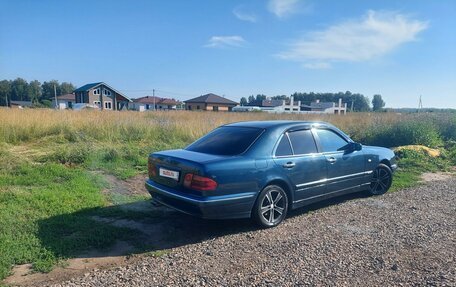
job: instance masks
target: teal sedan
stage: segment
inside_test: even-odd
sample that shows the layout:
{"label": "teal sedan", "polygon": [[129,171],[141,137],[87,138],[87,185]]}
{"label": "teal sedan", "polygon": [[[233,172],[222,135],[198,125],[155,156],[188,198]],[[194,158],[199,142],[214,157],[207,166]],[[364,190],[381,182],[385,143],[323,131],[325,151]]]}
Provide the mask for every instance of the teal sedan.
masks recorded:
{"label": "teal sedan", "polygon": [[154,201],[185,213],[204,218],[215,219],[252,218],[263,227],[275,227],[284,220],[289,210],[333,197],[355,192],[366,191],[372,195],[381,195],[388,191],[392,183],[394,171],[397,167],[393,151],[383,147],[364,146],[351,140],[349,136],[334,126],[324,122],[282,121],[253,121],[228,124],[217,128],[183,149],[155,152],[150,155],[148,161],[149,178],[145,184]]}

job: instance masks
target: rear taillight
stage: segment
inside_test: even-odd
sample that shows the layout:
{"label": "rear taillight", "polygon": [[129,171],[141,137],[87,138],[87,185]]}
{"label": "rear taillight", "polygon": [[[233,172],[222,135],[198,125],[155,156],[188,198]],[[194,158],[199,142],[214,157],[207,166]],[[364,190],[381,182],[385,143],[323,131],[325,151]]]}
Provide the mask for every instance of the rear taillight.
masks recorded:
{"label": "rear taillight", "polygon": [[210,178],[196,175],[189,173],[185,175],[184,180],[184,186],[191,189],[201,191],[212,191],[216,189],[217,187],[217,182]]}
{"label": "rear taillight", "polygon": [[148,160],[148,170],[149,178],[156,177],[157,173],[156,175],[156,166],[153,164],[152,160],[153,159],[149,157]]}

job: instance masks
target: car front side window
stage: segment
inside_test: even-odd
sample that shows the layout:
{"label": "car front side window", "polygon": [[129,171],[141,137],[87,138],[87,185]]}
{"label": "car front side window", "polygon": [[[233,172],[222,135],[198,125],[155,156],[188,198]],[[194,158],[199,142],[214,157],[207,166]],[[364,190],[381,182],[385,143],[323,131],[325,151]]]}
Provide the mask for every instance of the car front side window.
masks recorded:
{"label": "car front side window", "polygon": [[317,129],[317,133],[319,138],[321,147],[324,153],[325,152],[334,152],[339,151],[348,144],[348,142],[336,133],[330,130],[326,129]]}
{"label": "car front side window", "polygon": [[312,134],[310,130],[297,130],[299,131],[294,131],[289,133],[289,136],[292,147],[295,155],[301,155],[306,154],[317,153],[317,150],[315,142]]}

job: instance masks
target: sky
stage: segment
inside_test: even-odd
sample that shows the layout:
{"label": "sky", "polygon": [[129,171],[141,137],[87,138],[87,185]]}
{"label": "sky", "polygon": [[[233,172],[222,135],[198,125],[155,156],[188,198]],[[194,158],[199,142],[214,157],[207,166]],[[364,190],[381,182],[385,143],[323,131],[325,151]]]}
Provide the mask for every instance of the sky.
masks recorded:
{"label": "sky", "polygon": [[417,0],[366,1],[352,0],[333,1],[325,0],[160,0],[94,0],[90,1],[30,0],[0,0],[0,79],[13,79],[21,77],[29,81],[36,79],[42,82],[53,79],[70,82],[77,86],[102,81],[133,98],[150,95],[155,88],[157,96],[184,100],[211,92],[235,100],[251,95],[264,94],[268,96],[289,95],[295,92],[341,92],[349,91],[363,94],[371,99],[374,94],[381,94],[388,107],[417,107],[421,94],[424,107],[456,108],[456,0],[427,1]]}

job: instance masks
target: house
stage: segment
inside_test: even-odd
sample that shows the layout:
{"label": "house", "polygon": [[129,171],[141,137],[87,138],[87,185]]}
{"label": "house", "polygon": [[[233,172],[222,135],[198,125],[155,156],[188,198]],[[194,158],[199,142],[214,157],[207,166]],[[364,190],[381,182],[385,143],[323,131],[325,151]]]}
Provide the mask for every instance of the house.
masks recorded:
{"label": "house", "polygon": [[144,96],[146,97],[136,98],[138,99],[133,99],[132,109],[139,111],[156,110],[175,110],[182,109],[182,102],[178,101],[174,99],[155,97],[153,96]]}
{"label": "house", "polygon": [[[321,102],[318,100],[313,102],[309,105],[301,104],[301,101],[294,101],[294,97],[292,95],[289,101],[283,100],[275,100],[267,99],[262,101],[260,106],[256,107],[248,106],[252,110],[256,110],[260,109],[262,111],[272,113],[307,113],[318,114],[322,113],[337,114],[346,114],[347,108],[347,103],[343,104],[340,98],[338,104],[331,102]],[[240,110],[236,106],[236,111]]]}
{"label": "house", "polygon": [[76,99],[75,94],[71,93],[72,94],[66,94],[59,96],[55,97],[57,98],[57,103],[54,98],[52,101],[52,107],[59,109],[71,109],[76,102]]}
{"label": "house", "polygon": [[346,114],[347,108],[347,103],[342,104],[342,100],[340,97],[339,100],[337,104],[333,102],[320,102],[320,100],[317,100],[309,105],[301,105],[301,110],[304,111],[309,111],[313,113],[318,113],[339,114]]}
{"label": "house", "polygon": [[85,103],[90,105],[94,105],[98,106],[101,110],[117,110],[128,109],[129,105],[132,101],[132,100],[123,94],[103,82],[98,82],[84,85],[80,87],[74,91],[76,103]]}
{"label": "house", "polygon": [[10,103],[10,107],[12,108],[16,108],[20,109],[32,107],[33,103],[30,101],[19,101],[11,100]]}
{"label": "house", "polygon": [[194,110],[215,111],[232,111],[233,107],[235,107],[238,103],[220,96],[211,93],[204,95],[185,101],[184,100],[186,110]]}
{"label": "house", "polygon": [[277,100],[267,99],[262,101],[260,106],[255,108],[259,109],[262,111],[272,113],[300,113],[300,109],[301,103],[300,101],[296,102],[294,101],[294,97],[292,96],[289,101],[283,100]]}
{"label": "house", "polygon": [[234,112],[255,112],[262,111],[260,107],[256,106],[241,106],[239,105],[232,108],[233,113]]}

